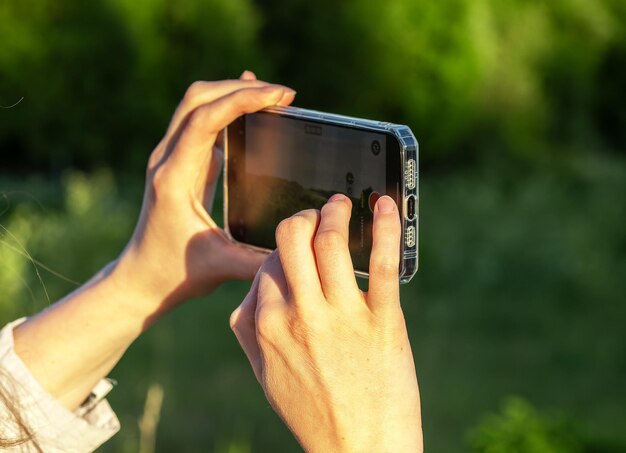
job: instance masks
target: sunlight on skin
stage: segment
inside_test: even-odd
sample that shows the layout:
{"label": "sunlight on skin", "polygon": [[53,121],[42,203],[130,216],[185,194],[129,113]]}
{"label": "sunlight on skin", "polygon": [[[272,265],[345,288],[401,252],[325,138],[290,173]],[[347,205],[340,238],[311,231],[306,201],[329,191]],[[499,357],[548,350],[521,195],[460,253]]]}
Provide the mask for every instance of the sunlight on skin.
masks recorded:
{"label": "sunlight on skin", "polygon": [[228,80],[217,82],[195,82],[188,90],[176,111],[166,134],[150,157],[143,206],[134,234],[121,255],[80,288],[14,329],[15,349],[42,386],[68,408],[74,409],[82,403],[96,383],[109,373],[130,344],[158,318],[189,298],[211,293],[225,280],[252,278],[264,257],[230,243],[203,207],[197,181],[208,187],[219,174],[213,167],[216,162],[212,146],[221,130],[241,114],[258,110],[271,105],[287,105],[292,102],[295,92],[289,88],[251,79],[250,74],[244,73],[243,80]]}

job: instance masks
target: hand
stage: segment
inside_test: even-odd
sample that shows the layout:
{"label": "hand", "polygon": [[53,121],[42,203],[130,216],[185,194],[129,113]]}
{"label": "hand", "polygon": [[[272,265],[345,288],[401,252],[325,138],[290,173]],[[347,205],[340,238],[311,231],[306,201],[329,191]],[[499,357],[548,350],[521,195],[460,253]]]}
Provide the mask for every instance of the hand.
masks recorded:
{"label": "hand", "polygon": [[253,112],[272,105],[288,105],[293,101],[295,92],[288,88],[256,80],[253,73],[245,71],[240,80],[228,80],[216,82],[196,82],[191,85],[177,109],[165,135],[151,155],[148,164],[144,199],[140,217],[133,236],[116,264],[113,276],[122,288],[131,288],[141,294],[138,300],[158,301],[161,309],[168,309],[189,298],[209,293],[227,279],[252,279],[265,256],[234,245],[209,215],[223,159],[221,147],[223,129],[240,115]]}
{"label": "hand", "polygon": [[231,325],[270,403],[294,434],[305,450],[311,452],[422,452],[422,437],[419,393],[412,355],[399,299],[399,279],[398,270],[401,229],[397,207],[390,197],[379,198],[374,212],[373,247],[371,255],[369,291],[363,294],[357,286],[348,248],[348,225],[351,209],[351,201],[343,195],[334,195],[320,212],[312,210],[301,212],[282,222],[276,232],[277,250],[268,257],[257,274],[249,294],[231,316]]}
{"label": "hand", "polygon": [[164,137],[150,157],[143,206],[134,234],[121,256],[80,288],[14,329],[15,350],[33,375],[47,391],[72,411],[84,401],[98,381],[107,375],[133,341],[166,311],[187,298],[209,292],[226,279],[251,278],[264,257],[231,244],[206,211],[211,205],[222,159],[219,143],[222,129],[239,116],[275,104],[289,105],[296,93],[288,88],[257,81],[252,73],[245,71],[241,79],[216,82],[196,82],[190,87],[178,108]]}

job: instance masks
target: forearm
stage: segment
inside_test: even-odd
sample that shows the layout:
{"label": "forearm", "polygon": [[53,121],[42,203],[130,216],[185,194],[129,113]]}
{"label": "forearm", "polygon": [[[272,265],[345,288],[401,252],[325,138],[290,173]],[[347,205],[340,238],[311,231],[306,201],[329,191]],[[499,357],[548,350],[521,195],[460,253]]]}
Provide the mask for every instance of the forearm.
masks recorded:
{"label": "forearm", "polygon": [[85,400],[96,383],[110,372],[128,347],[148,326],[159,315],[155,313],[157,305],[146,300],[144,295],[138,293],[115,273],[117,263],[113,262],[80,288],[19,326],[14,331],[15,350],[34,376],[47,391],[72,411]]}
{"label": "forearm", "polygon": [[226,126],[244,113],[250,113],[272,105],[289,105],[296,92],[285,87],[257,81],[251,73],[244,73],[241,81],[197,82],[190,87],[174,116],[166,135],[153,152],[148,162],[146,190],[138,224],[122,256],[84,286],[15,329],[14,334],[15,350],[44,388],[70,409],[79,406],[97,382],[109,372],[133,340],[164,313],[190,298],[208,294],[226,280],[253,278],[265,256],[237,246],[230,241],[205,210],[203,201],[212,199],[214,192],[210,189],[218,178],[222,162],[221,153],[213,151],[216,139]]}

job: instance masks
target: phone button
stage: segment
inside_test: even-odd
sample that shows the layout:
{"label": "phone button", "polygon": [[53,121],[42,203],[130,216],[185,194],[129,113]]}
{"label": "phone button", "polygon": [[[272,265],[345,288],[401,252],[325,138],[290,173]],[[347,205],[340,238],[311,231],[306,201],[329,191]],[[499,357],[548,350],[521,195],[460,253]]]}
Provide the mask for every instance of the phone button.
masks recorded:
{"label": "phone button", "polygon": [[405,176],[405,186],[407,190],[411,190],[415,189],[417,181],[416,182],[417,176],[417,168],[415,159],[410,159],[406,162],[404,178]]}
{"label": "phone button", "polygon": [[416,229],[414,226],[410,226],[406,228],[405,235],[405,243],[408,248],[412,248],[415,247],[416,243]]}

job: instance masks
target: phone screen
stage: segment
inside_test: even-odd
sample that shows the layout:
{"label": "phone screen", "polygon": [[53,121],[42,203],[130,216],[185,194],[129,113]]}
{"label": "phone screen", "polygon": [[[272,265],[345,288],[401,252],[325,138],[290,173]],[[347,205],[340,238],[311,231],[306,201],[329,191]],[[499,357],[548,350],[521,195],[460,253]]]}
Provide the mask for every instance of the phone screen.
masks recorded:
{"label": "phone screen", "polygon": [[243,116],[228,127],[228,223],[230,232],[236,241],[268,249],[275,249],[275,229],[280,221],[304,209],[320,209],[332,194],[343,193],[352,199],[349,246],[355,270],[368,272],[372,242],[373,208],[378,198],[385,194],[392,196],[400,207],[400,160],[399,145],[393,136],[348,126],[341,126],[283,116],[275,113],[259,112]]}

